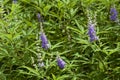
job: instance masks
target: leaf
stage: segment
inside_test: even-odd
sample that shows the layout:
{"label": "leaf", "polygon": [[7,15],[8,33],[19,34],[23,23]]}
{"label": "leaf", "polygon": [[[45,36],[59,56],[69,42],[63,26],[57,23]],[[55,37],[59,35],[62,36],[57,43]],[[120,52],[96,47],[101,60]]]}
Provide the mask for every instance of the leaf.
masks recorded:
{"label": "leaf", "polygon": [[40,76],[39,72],[36,70],[32,68],[25,66],[21,66],[21,68],[25,68],[30,71],[30,72],[35,74],[36,76]]}
{"label": "leaf", "polygon": [[52,45],[51,50],[52,50],[61,46],[60,44],[64,43],[64,41],[60,42],[54,45]]}
{"label": "leaf", "polygon": [[0,14],[4,13],[4,11],[1,7],[0,10]]}
{"label": "leaf", "polygon": [[83,33],[79,30],[75,28],[68,26],[67,25],[67,29],[71,29],[73,31],[78,34],[82,34]]}
{"label": "leaf", "polygon": [[53,80],[58,80],[54,74],[52,73]]}
{"label": "leaf", "polygon": [[60,76],[56,79],[59,80],[64,80],[68,78],[70,76],[68,75],[64,75]]}
{"label": "leaf", "polygon": [[79,29],[82,33],[83,35],[85,32],[84,27],[83,26],[79,24],[78,20],[75,19],[75,22]]}
{"label": "leaf", "polygon": [[33,53],[37,55],[37,52],[32,49],[28,48],[26,49]]}
{"label": "leaf", "polygon": [[51,5],[46,5],[43,9],[45,15],[47,15],[47,14],[51,7]]}
{"label": "leaf", "polygon": [[101,71],[104,71],[104,67],[103,63],[99,61],[99,67]]}
{"label": "leaf", "polygon": [[6,77],[4,73],[2,72],[0,72],[0,80],[6,80]]}
{"label": "leaf", "polygon": [[5,57],[9,57],[10,56],[7,50],[3,48],[0,47],[0,60],[1,60]]}

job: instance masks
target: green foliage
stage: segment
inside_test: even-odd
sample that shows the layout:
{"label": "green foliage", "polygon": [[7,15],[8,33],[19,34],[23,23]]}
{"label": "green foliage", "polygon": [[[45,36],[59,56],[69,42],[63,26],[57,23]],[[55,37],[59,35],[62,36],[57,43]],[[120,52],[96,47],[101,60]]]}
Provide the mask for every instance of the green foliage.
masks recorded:
{"label": "green foliage", "polygon": [[[110,21],[109,18],[110,14],[109,13],[111,5],[115,4],[116,9],[118,12],[118,18],[120,17],[119,13],[120,11],[119,6],[120,0],[18,0],[17,3],[14,3],[10,0],[0,0],[0,80],[42,80],[46,79],[47,80],[120,80],[120,57],[119,59],[120,53],[120,26],[118,23]],[[95,12],[97,14],[96,18],[97,24],[96,29],[98,37],[99,35],[99,40],[91,43],[89,40],[89,36],[87,35],[88,29],[87,24],[88,26],[88,18],[87,16],[89,10],[93,17]],[[37,13],[41,14],[44,20],[43,25],[44,30],[51,46],[49,50],[42,49],[40,40],[36,40],[36,36],[40,33],[39,27],[39,23],[37,17]],[[57,65],[56,58],[57,55],[60,55],[62,59],[67,63],[64,69],[60,69]],[[38,57],[38,53],[36,48],[36,44],[39,44],[40,49],[39,50],[41,54],[41,59],[43,60],[45,67],[38,67],[38,63],[37,59]]]}

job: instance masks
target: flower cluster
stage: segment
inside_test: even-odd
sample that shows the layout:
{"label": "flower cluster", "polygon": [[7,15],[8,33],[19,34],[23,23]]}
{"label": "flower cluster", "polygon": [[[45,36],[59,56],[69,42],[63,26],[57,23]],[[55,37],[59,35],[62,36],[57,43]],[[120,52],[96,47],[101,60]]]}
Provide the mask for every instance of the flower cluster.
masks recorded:
{"label": "flower cluster", "polygon": [[59,68],[63,69],[64,68],[66,63],[59,57],[57,57],[57,63],[59,67]]}
{"label": "flower cluster", "polygon": [[49,44],[46,36],[44,32],[42,23],[41,23],[43,20],[40,14],[38,12],[37,16],[38,20],[41,24],[40,23],[40,28],[41,32],[39,40],[40,38],[42,42],[42,48],[46,49],[50,48],[50,44]]}
{"label": "flower cluster", "polygon": [[38,60],[38,68],[46,66],[44,64],[44,63],[41,58],[41,55],[40,52],[37,56]]}
{"label": "flower cluster", "polygon": [[38,13],[37,16],[39,22],[43,22],[44,21],[42,16]]}
{"label": "flower cluster", "polygon": [[41,20],[41,16],[38,12],[37,16],[39,23]]}
{"label": "flower cluster", "polygon": [[112,21],[116,21],[117,19],[117,14],[118,14],[116,10],[116,8],[112,7],[111,6],[110,13],[110,18]]}
{"label": "flower cluster", "polygon": [[40,37],[42,42],[42,48],[46,49],[50,48],[50,45],[49,44],[46,36],[45,33],[42,32]]}
{"label": "flower cluster", "polygon": [[98,40],[98,36],[97,38],[95,30],[94,28],[95,24],[91,24],[93,23],[89,24],[88,28],[89,26],[88,33],[88,34],[90,38],[90,42],[97,40]]}

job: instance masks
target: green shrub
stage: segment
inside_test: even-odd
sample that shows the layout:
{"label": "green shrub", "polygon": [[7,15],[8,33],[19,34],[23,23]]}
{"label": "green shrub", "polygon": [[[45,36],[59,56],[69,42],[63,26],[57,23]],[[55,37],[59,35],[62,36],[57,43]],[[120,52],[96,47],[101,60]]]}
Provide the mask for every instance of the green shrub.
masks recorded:
{"label": "green shrub", "polygon": [[[120,11],[119,6],[120,0],[20,0],[16,1],[8,0],[0,0],[0,80],[119,80],[120,78],[120,57],[119,59],[120,53],[120,32],[119,34],[120,28],[119,17],[120,17],[119,13]],[[88,24],[90,20],[94,22],[95,19],[95,27],[96,35],[99,37],[98,40],[91,42],[88,33]],[[40,38],[41,28],[41,24],[47,39],[50,46],[49,49],[42,49],[42,42]],[[118,14],[117,15],[117,21],[110,21],[110,8],[114,6]],[[57,63],[56,57],[59,55],[66,64],[64,69],[60,69]],[[42,21],[38,21],[37,14],[40,13]]]}

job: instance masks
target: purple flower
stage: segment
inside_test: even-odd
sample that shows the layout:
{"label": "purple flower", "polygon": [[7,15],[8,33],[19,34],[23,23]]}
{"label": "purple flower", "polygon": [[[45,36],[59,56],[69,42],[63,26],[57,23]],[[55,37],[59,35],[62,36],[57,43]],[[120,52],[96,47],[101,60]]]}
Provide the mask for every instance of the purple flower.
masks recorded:
{"label": "purple flower", "polygon": [[39,22],[41,22],[41,16],[38,12],[37,17]]}
{"label": "purple flower", "polygon": [[13,0],[13,3],[16,4],[17,2],[17,0]]}
{"label": "purple flower", "polygon": [[37,17],[39,22],[44,22],[43,18],[38,12]]}
{"label": "purple flower", "polygon": [[95,30],[94,28],[95,24],[89,24],[88,34],[90,38],[90,42],[97,40],[98,40],[98,36],[97,38]]}
{"label": "purple flower", "polygon": [[62,69],[64,68],[66,63],[59,57],[57,57],[57,62],[58,66]]}
{"label": "purple flower", "polygon": [[117,14],[118,14],[116,10],[116,8],[111,8],[110,11],[110,18],[112,21],[116,21],[117,19]]}
{"label": "purple flower", "polygon": [[42,43],[42,48],[47,49],[51,46],[49,44],[46,36],[45,33],[41,33],[41,36],[40,36]]}

